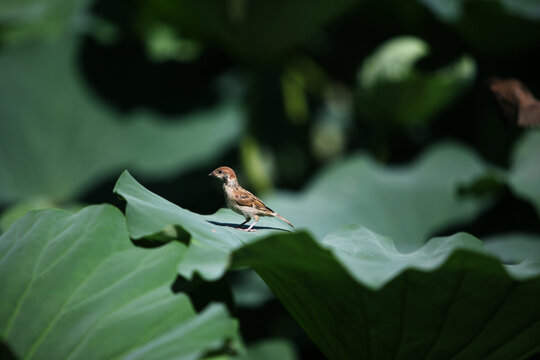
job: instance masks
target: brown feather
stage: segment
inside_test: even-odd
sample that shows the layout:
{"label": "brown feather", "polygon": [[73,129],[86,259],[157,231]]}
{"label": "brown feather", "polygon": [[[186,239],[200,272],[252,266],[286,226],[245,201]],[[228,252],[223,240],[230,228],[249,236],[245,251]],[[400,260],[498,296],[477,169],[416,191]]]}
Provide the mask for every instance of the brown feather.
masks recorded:
{"label": "brown feather", "polygon": [[241,224],[242,225],[254,218],[254,223],[249,226],[247,231],[252,231],[253,225],[259,221],[259,216],[274,216],[284,221],[292,227],[295,228],[290,222],[264,204],[262,201],[250,192],[242,188],[238,183],[235,172],[230,167],[223,166],[216,169],[208,175],[218,178],[223,182],[223,186],[226,203],[231,210],[244,216],[246,221]]}
{"label": "brown feather", "polygon": [[274,211],[268,207],[258,198],[254,195],[248,191],[244,189],[239,189],[234,192],[234,200],[238,205],[243,206],[250,206],[262,211],[268,211],[273,213]]}
{"label": "brown feather", "polygon": [[489,86],[499,106],[499,110],[503,116],[509,123],[524,127],[540,125],[540,103],[533,95],[530,91],[520,80],[511,78],[507,79],[493,78],[489,80]]}

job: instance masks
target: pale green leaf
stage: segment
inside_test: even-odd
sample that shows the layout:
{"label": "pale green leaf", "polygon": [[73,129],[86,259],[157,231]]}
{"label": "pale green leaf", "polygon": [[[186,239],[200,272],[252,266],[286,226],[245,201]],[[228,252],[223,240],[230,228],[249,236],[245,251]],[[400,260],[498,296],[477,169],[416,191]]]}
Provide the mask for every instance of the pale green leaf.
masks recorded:
{"label": "pale green leaf", "polygon": [[358,97],[359,109],[365,120],[380,124],[395,123],[408,126],[424,123],[432,118],[461,94],[470,84],[474,79],[476,70],[474,60],[468,56],[464,56],[449,65],[432,72],[424,72],[415,68],[415,63],[430,52],[428,44],[419,38],[408,36],[403,36],[388,40],[378,48],[365,60],[358,73],[358,80],[359,84]]}
{"label": "pale green leaf", "polygon": [[74,39],[62,38],[59,42],[21,46],[0,55],[0,154],[0,203],[35,198],[42,198],[57,202],[73,199],[91,186],[95,186],[105,178],[126,168],[148,176],[169,176],[206,163],[209,159],[220,154],[235,141],[242,128],[242,115],[238,106],[230,103],[202,112],[165,122],[163,118],[147,111],[140,111],[131,115],[121,115],[104,106],[90,93],[79,76],[76,63],[77,45]]}
{"label": "pale green leaf", "polygon": [[55,209],[31,212],[13,225],[0,238],[0,285],[2,292],[0,299],[0,337],[20,359],[197,359],[208,351],[221,349],[227,341],[237,339],[236,325],[222,305],[212,305],[197,315],[186,295],[173,295],[171,288],[177,263],[185,252],[185,246],[175,241],[158,249],[143,249],[134,247],[130,241],[123,215],[115,208],[108,205],[88,207],[75,214]]}
{"label": "pale green leaf", "polygon": [[[328,169],[302,195],[283,194],[269,198],[266,203],[298,226],[311,232],[290,233],[260,229],[253,234],[231,228],[243,220],[239,215],[224,210],[208,216],[200,216],[179,207],[145,189],[127,173],[121,175],[114,190],[126,200],[126,214],[130,233],[133,238],[151,237],[172,224],[181,227],[191,235],[189,256],[182,258],[179,267],[185,277],[196,271],[207,279],[216,279],[229,267],[253,267],[325,354],[330,359],[383,358],[409,359],[414,358],[439,359],[455,356],[459,359],[480,358],[504,359],[525,357],[540,350],[535,339],[540,337],[540,308],[536,305],[540,292],[540,261],[529,260],[516,265],[504,265],[485,250],[482,242],[471,235],[461,233],[448,237],[435,238],[423,245],[431,233],[444,226],[470,219],[482,208],[483,202],[471,197],[459,197],[457,189],[486,173],[487,168],[472,152],[460,146],[448,144],[434,147],[413,164],[395,168],[387,168],[360,154]],[[280,224],[274,219],[262,219],[259,225]],[[332,230],[355,222],[361,223],[338,232]]]}
{"label": "pale green leaf", "polygon": [[389,40],[381,45],[364,63],[359,73],[359,80],[363,89],[368,89],[373,87],[382,82],[396,82],[405,80],[412,74],[415,62],[427,55],[429,51],[427,43],[418,38],[410,36],[404,36]]}
{"label": "pale green leaf", "polygon": [[512,165],[508,174],[508,182],[514,192],[525,199],[530,200],[540,217],[540,132],[534,130],[524,134],[524,135],[519,141],[514,150],[512,158]]}
{"label": "pale green leaf", "polygon": [[516,233],[512,233],[508,234],[502,234],[494,235],[484,238],[486,251],[495,255],[504,261],[510,263],[517,263],[529,258],[540,258],[540,236],[536,234]]}
{"label": "pale green leaf", "polygon": [[233,250],[241,247],[245,244],[265,236],[274,231],[280,231],[279,227],[257,227],[258,231],[254,232],[245,232],[235,228],[238,224],[243,222],[244,218],[228,210],[222,210],[213,215],[203,216],[193,213],[174,204],[146,189],[133,178],[128,172],[124,172],[117,181],[114,191],[127,201],[126,214],[130,236],[135,239],[141,239],[161,232],[168,226],[172,224],[180,226],[191,235],[189,247],[185,256],[178,268],[179,273],[187,278],[191,278],[194,272],[198,272],[207,280],[214,280],[220,278],[228,267],[230,262],[230,255]]}
{"label": "pale green leaf", "polygon": [[2,29],[0,33],[0,40],[7,45],[15,45],[26,42],[35,41],[49,41],[57,38],[60,34],[68,32],[74,33],[83,29],[88,26],[89,20],[86,9],[91,0],[2,0],[0,3],[0,25]]}
{"label": "pale green leaf", "polygon": [[482,210],[486,201],[476,198],[458,196],[458,187],[467,184],[485,173],[488,168],[472,151],[460,145],[447,143],[432,147],[411,164],[403,166],[385,167],[366,155],[356,155],[332,166],[325,171],[300,195],[284,194],[269,199],[276,211],[286,213],[297,227],[308,229],[319,238],[341,227],[355,223],[361,224],[379,233],[392,237],[399,249],[409,251],[420,247],[436,231],[448,226],[469,221]]}
{"label": "pale green leaf", "polygon": [[[469,151],[456,145],[444,145],[433,149],[410,167],[397,169],[386,169],[366,156],[358,155],[329,169],[301,195],[284,195],[272,197],[267,201],[268,206],[279,212],[299,228],[307,228],[319,238],[345,225],[358,222],[376,231],[391,236],[399,236],[398,248],[410,251],[419,247],[426,241],[431,233],[442,227],[468,220],[481,210],[485,202],[476,199],[459,197],[457,190],[460,184],[469,182],[484,172],[486,167]],[[233,228],[244,219],[230,210],[221,210],[214,215],[201,216],[184,209],[151,192],[138,183],[129,173],[124,172],[117,182],[114,191],[126,200],[126,216],[131,237],[138,239],[152,236],[172,225],[178,225],[190,234],[191,240],[187,254],[180,264],[178,270],[185,278],[191,278],[194,272],[199,272],[206,280],[213,280],[222,276],[229,264],[231,252],[246,244],[266,236],[272,231],[286,231],[287,225],[274,218],[262,218],[258,225],[260,231],[249,233]]]}

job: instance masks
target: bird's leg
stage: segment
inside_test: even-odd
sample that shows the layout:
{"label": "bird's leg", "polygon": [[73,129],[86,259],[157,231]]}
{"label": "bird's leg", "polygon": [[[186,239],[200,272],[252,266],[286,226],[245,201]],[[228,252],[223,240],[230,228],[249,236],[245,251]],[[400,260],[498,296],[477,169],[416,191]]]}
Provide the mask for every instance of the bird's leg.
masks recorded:
{"label": "bird's leg", "polygon": [[242,223],[238,225],[238,229],[242,229],[243,231],[242,226],[244,225],[251,220],[251,217],[246,217],[246,220]]}
{"label": "bird's leg", "polygon": [[257,230],[252,230],[253,226],[259,221],[259,217],[258,215],[254,215],[254,222],[250,225],[246,231],[255,231]]}

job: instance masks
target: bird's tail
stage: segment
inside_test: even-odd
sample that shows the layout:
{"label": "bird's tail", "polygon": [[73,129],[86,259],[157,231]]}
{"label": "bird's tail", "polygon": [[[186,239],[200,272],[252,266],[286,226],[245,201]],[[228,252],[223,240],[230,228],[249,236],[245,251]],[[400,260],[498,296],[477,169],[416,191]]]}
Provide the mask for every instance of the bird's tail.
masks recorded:
{"label": "bird's tail", "polygon": [[295,227],[286,219],[277,213],[274,212],[274,216],[284,221],[293,228]]}

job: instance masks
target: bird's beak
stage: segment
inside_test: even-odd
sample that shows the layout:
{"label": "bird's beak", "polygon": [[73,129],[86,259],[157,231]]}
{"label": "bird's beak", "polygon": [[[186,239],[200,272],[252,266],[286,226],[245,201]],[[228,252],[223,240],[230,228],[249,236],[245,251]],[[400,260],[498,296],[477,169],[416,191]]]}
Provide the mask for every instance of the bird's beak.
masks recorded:
{"label": "bird's beak", "polygon": [[214,176],[215,175],[214,172],[212,172],[207,175],[209,176]]}

